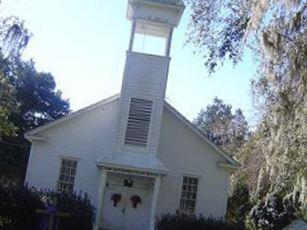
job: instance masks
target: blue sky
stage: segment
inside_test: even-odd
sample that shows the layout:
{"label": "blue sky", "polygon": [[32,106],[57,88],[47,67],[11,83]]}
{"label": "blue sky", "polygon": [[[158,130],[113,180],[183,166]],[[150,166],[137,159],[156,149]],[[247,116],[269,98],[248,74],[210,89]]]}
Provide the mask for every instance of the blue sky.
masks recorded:
{"label": "blue sky", "polygon": [[[128,47],[130,32],[130,23],[126,18],[126,9],[128,0],[86,0],[3,0],[0,15],[16,15],[24,20],[27,27],[33,35],[24,55],[24,59],[33,58],[39,70],[53,73],[57,86],[70,101],[72,109],[76,110],[119,92],[124,68],[125,54]],[[227,63],[210,77],[203,65],[204,60],[199,56],[193,54],[193,48],[189,46],[184,46],[186,29],[189,19],[189,13],[188,8],[184,14],[180,24],[174,33],[171,54],[172,58],[166,94],[167,100],[184,115],[191,120],[196,116],[200,109],[211,103],[215,95],[231,105],[235,108],[241,107],[249,120],[254,120],[250,87],[250,79],[255,72],[255,64],[250,55],[245,55],[244,61],[234,68],[231,63]]]}

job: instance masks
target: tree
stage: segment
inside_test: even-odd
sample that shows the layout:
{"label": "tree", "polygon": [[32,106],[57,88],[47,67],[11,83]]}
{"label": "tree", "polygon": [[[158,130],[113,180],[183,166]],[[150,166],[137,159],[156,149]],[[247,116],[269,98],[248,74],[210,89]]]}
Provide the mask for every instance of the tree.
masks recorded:
{"label": "tree", "polygon": [[[70,112],[68,101],[62,98],[61,91],[57,90],[53,76],[49,73],[39,72],[35,69],[34,61],[23,61],[21,58],[22,52],[27,45],[31,35],[25,27],[23,22],[17,18],[13,16],[5,18],[0,18],[0,63],[1,83],[0,122],[0,137],[3,135],[0,145],[0,177],[17,177],[22,180],[25,171],[29,152],[29,143],[24,138],[24,133],[29,130],[63,116]],[[19,105],[16,109],[12,109],[15,104]],[[10,136],[15,131],[16,136]]]}
{"label": "tree", "polygon": [[[272,55],[267,56],[267,52],[279,49],[279,54],[284,54],[280,58],[286,55],[290,44],[296,43],[294,37],[304,38],[305,28],[305,23],[306,0],[298,0],[294,1],[290,0],[279,1],[273,0],[265,0],[261,1],[255,0],[209,0],[205,1],[199,0],[187,0],[191,9],[191,18],[188,33],[188,42],[194,45],[197,49],[197,51],[203,54],[205,59],[205,64],[209,71],[212,72],[227,59],[232,60],[234,64],[241,60],[244,48],[248,47],[257,52],[262,57],[258,60],[268,64],[268,59],[274,60]],[[288,46],[282,46],[283,41]],[[278,55],[275,51],[275,59]],[[290,63],[282,63],[282,65],[286,65]]]}
{"label": "tree", "polygon": [[194,119],[194,124],[203,131],[204,134],[212,141],[226,151],[232,154],[236,152],[242,145],[247,139],[248,135],[248,125],[242,112],[240,109],[237,109],[233,115],[232,110],[232,106],[226,104],[221,100],[217,98],[214,98],[213,103],[205,108],[207,109],[202,109],[195,120]]}
{"label": "tree", "polygon": [[35,68],[33,60],[28,62],[20,62],[13,64],[16,66],[15,73],[10,77],[10,81],[16,90],[16,99],[19,104],[18,111],[11,114],[11,120],[20,128],[19,134],[23,136],[23,133],[36,127],[61,117],[69,113],[69,105],[68,101],[62,98],[61,91],[57,90],[54,78],[50,73],[38,72]]}
{"label": "tree", "polygon": [[2,136],[9,136],[15,133],[16,129],[16,128],[13,123],[9,120],[9,116],[12,112],[15,109],[16,105],[14,98],[14,89],[10,84],[8,80],[4,75],[1,71],[0,74],[0,141]]}
{"label": "tree", "polygon": [[265,201],[274,194],[286,199],[290,197],[294,200],[300,200],[300,211],[307,219],[307,199],[306,195],[307,185],[307,141],[307,113],[306,109],[307,99],[307,24],[306,22],[307,4],[306,0],[286,0],[282,1],[270,0],[259,1],[255,0],[228,0],[222,1],[210,0],[206,1],[196,0],[190,0],[192,14],[189,35],[189,41],[195,45],[205,57],[205,65],[211,73],[228,58],[236,64],[241,58],[245,47],[251,47],[259,64],[257,75],[253,83],[253,88],[255,96],[258,100],[261,116],[259,124],[255,132],[255,138],[249,143],[249,147],[242,152],[243,159],[252,159],[256,154],[261,156],[255,159],[261,159],[260,167],[257,174],[257,184],[254,195],[251,199]]}
{"label": "tree", "polygon": [[10,83],[15,89],[15,98],[18,105],[18,109],[9,114],[9,119],[18,129],[15,137],[4,137],[2,142],[0,142],[0,174],[5,175],[10,175],[14,177],[23,178],[27,163],[29,151],[29,145],[28,141],[24,139],[24,133],[29,130],[59,118],[70,112],[68,101],[62,98],[61,91],[57,90],[53,76],[49,73],[38,72],[36,69],[33,61],[26,62],[22,61],[18,58],[12,59],[4,59],[0,67],[6,74]]}
{"label": "tree", "polygon": [[15,90],[9,81],[7,74],[8,72],[8,61],[3,58],[3,51],[9,58],[19,58],[23,50],[29,41],[30,35],[23,23],[18,18],[11,16],[12,17],[0,18],[0,100],[0,141],[3,136],[10,136],[14,135],[17,128],[12,121],[9,120],[9,116],[17,107],[15,96]]}
{"label": "tree", "polygon": [[[25,49],[30,39],[31,35],[30,33],[24,25],[24,22],[22,21],[18,18],[14,16],[9,16],[11,17],[1,18],[0,16],[0,43],[1,51],[4,56],[9,57],[20,58],[24,49]],[[1,2],[0,0],[0,4],[1,6]]]}
{"label": "tree", "polygon": [[232,177],[232,193],[228,200],[227,217],[228,222],[234,223],[239,228],[243,228],[246,214],[251,210],[252,205],[249,199],[250,193],[249,185],[253,186],[254,183],[247,184],[246,182],[250,180],[250,182],[254,181],[254,169],[259,168],[254,161],[250,161],[254,155],[250,154],[242,154],[241,152],[247,152],[247,144],[251,142],[252,135],[250,133],[247,122],[241,110],[237,109],[233,114],[232,110],[232,106],[223,102],[223,101],[217,98],[214,98],[213,103],[207,106],[206,109],[202,109],[193,123],[212,141],[240,161],[241,167]]}

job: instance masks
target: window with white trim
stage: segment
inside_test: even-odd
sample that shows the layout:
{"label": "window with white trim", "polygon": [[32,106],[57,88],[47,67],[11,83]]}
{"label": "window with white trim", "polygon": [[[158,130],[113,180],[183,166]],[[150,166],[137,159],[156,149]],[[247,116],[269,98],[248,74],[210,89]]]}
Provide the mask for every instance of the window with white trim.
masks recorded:
{"label": "window with white trim", "polygon": [[152,109],[153,103],[151,100],[140,99],[136,98],[131,98],[128,118],[125,139],[125,144],[129,144],[141,146],[146,147],[148,139]]}
{"label": "window with white trim", "polygon": [[195,211],[196,202],[198,186],[199,182],[199,178],[195,177],[192,177],[184,176],[183,179],[181,195],[180,201],[179,212],[185,214],[189,215],[193,215]]}
{"label": "window with white trim", "polygon": [[75,179],[77,167],[77,160],[75,160],[63,158],[61,164],[61,168],[58,182],[57,189],[58,191],[62,192],[62,191],[71,193],[73,191]]}

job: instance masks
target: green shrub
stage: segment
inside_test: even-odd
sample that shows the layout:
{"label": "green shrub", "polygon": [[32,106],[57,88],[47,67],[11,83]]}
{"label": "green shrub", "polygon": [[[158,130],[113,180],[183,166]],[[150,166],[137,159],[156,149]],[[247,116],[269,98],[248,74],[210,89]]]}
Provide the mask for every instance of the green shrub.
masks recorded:
{"label": "green shrub", "polygon": [[94,214],[94,208],[91,204],[86,194],[75,194],[60,193],[48,190],[41,191],[21,185],[8,185],[0,184],[0,229],[7,230],[15,230],[19,229],[26,230],[34,230],[39,229],[43,215],[37,213],[37,209],[45,209],[45,204],[42,198],[47,197],[51,200],[56,200],[57,211],[68,213],[71,217],[67,218],[60,218],[59,230],[73,229],[76,230],[91,230],[93,226]]}
{"label": "green shrub", "polygon": [[57,208],[62,212],[69,213],[71,217],[61,219],[59,227],[60,230],[72,229],[77,230],[91,230],[93,227],[94,218],[95,214],[94,209],[88,198],[86,192],[83,196],[82,193],[76,194],[77,193],[70,194],[64,193],[50,192],[45,193],[50,197],[54,199],[55,197],[57,200]]}
{"label": "green shrub", "polygon": [[227,208],[226,216],[227,222],[229,222],[241,228],[242,229],[244,229],[246,216],[248,215],[253,206],[253,205],[250,200],[250,196],[248,187],[244,184],[237,184],[234,189],[234,190],[231,195],[231,196],[228,197]]}
{"label": "green shrub", "polygon": [[265,200],[253,207],[247,219],[246,224],[247,228],[260,229],[274,229],[278,230],[283,228],[288,225],[297,218],[296,213],[298,209],[296,206],[296,202],[289,199],[284,199],[282,195],[274,194],[270,196]]}
{"label": "green shrub", "polygon": [[201,216],[189,216],[177,213],[175,214],[167,214],[160,216],[162,217],[157,218],[155,229],[158,230],[227,230],[238,230],[239,228],[231,224],[226,223],[223,221],[218,219],[210,218],[205,218]]}
{"label": "green shrub", "polygon": [[0,187],[0,229],[11,230],[20,229],[27,230],[38,229],[39,225],[40,216],[36,211],[37,208],[43,208],[44,206],[40,198],[38,193],[34,193],[26,187],[22,186],[9,185],[5,186],[1,184]]}

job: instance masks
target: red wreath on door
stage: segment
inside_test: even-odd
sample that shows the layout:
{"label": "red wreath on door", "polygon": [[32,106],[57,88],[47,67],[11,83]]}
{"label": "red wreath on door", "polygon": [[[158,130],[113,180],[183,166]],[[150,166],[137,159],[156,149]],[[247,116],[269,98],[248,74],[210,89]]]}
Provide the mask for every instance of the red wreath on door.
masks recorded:
{"label": "red wreath on door", "polygon": [[121,194],[117,193],[113,193],[115,194],[112,194],[111,199],[113,201],[113,205],[115,208],[117,204],[121,199]]}
{"label": "red wreath on door", "polygon": [[141,203],[142,202],[141,197],[137,195],[134,195],[130,197],[130,199],[132,203],[133,208],[137,208],[137,205]]}

